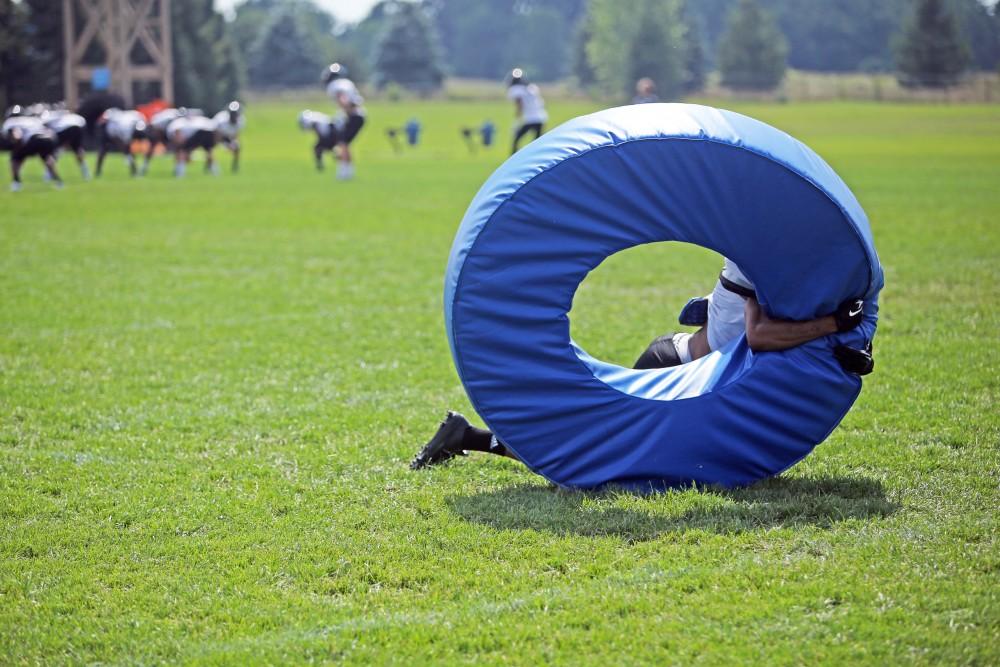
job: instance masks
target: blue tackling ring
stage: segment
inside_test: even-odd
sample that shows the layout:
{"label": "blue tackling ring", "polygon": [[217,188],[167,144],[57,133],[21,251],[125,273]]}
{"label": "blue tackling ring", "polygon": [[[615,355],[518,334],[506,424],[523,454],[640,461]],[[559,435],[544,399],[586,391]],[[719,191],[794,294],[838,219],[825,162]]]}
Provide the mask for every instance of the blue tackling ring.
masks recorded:
{"label": "blue tackling ring", "polygon": [[[451,250],[445,284],[445,322],[454,362],[472,404],[484,421],[531,469],[563,487],[594,488],[610,484],[650,491],[694,482],[737,487],[776,474],[802,459],[838,425],[860,392],[861,379],[842,370],[831,351],[838,343],[860,348],[874,336],[883,275],[865,213],[846,185],[816,153],[784,132],[740,114],[698,105],[649,104],[612,109],[575,119],[546,134],[509,159],[485,183],[466,212]],[[783,352],[752,354],[743,337],[700,360],[671,369],[632,370],[595,360],[571,341],[568,315],[576,290],[588,273],[612,254],[639,244],[677,240],[709,248],[735,261],[755,285],[762,305],[771,316],[801,321],[830,313],[847,297],[866,299],[865,321],[856,330],[823,338]]]}

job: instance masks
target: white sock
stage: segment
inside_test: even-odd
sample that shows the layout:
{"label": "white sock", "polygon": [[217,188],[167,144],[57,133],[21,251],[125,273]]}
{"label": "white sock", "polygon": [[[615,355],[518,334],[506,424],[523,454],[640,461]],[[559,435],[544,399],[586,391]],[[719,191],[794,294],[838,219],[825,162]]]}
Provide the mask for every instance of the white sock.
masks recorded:
{"label": "white sock", "polygon": [[[85,181],[90,179],[90,172],[87,164],[84,162],[80,164],[81,173]],[[145,171],[142,172],[145,173]]]}
{"label": "white sock", "polygon": [[692,361],[689,344],[692,334],[688,333],[677,333],[672,337],[672,341],[682,363],[688,363]]}
{"label": "white sock", "polygon": [[185,172],[185,163],[177,163],[175,166],[174,173],[175,177],[183,177]]}
{"label": "white sock", "polygon": [[348,180],[353,178],[354,172],[353,166],[351,163],[343,162],[338,162],[337,173],[337,178],[340,180]]}
{"label": "white sock", "polygon": [[17,181],[13,181],[10,185],[10,190],[13,192],[17,192],[21,190],[22,186],[21,182]]}

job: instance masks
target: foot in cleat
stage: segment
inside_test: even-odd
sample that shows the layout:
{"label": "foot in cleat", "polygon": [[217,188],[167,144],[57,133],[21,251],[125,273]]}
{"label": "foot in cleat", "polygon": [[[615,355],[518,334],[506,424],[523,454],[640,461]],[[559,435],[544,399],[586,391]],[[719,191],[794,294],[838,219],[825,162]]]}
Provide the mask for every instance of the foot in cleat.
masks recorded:
{"label": "foot in cleat", "polygon": [[467,455],[461,447],[464,435],[470,425],[466,418],[461,414],[449,411],[444,421],[440,425],[436,433],[421,450],[411,463],[410,468],[415,470],[442,463],[458,455]]}

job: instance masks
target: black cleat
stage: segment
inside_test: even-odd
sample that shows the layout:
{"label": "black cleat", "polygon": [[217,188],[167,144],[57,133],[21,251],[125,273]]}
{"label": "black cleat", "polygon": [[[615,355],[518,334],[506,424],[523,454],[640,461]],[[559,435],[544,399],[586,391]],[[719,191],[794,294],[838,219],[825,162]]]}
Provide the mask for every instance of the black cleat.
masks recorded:
{"label": "black cleat", "polygon": [[420,451],[410,464],[410,469],[415,470],[442,463],[458,455],[467,455],[461,447],[464,435],[470,425],[466,418],[461,414],[449,411],[445,419],[441,424],[435,434]]}

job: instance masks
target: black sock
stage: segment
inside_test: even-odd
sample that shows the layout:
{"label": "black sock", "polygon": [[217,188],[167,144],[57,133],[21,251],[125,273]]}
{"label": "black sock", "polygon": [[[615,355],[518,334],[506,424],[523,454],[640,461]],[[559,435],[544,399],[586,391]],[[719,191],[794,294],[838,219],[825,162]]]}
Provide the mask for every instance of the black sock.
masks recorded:
{"label": "black sock", "polygon": [[464,433],[461,446],[463,450],[474,451],[489,452],[493,437],[490,431],[470,426]]}
{"label": "black sock", "polygon": [[463,439],[461,445],[462,449],[469,451],[478,451],[498,455],[505,456],[509,455],[507,448],[499,440],[495,439],[493,435],[490,431],[470,426],[463,435]]}

